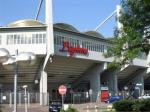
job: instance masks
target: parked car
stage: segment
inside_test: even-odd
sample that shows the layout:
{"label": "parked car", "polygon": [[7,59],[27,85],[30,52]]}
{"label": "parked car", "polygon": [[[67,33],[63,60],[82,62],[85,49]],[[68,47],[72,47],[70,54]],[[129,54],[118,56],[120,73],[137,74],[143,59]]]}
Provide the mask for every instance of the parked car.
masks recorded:
{"label": "parked car", "polygon": [[145,94],[145,95],[138,97],[138,99],[150,99],[150,95],[149,94]]}
{"label": "parked car", "polygon": [[59,112],[61,110],[62,106],[61,101],[55,100],[51,101],[49,103],[49,112]]}
{"label": "parked car", "polygon": [[113,103],[113,102],[122,100],[124,98],[121,96],[113,96],[109,97],[110,98],[104,101],[107,103]]}

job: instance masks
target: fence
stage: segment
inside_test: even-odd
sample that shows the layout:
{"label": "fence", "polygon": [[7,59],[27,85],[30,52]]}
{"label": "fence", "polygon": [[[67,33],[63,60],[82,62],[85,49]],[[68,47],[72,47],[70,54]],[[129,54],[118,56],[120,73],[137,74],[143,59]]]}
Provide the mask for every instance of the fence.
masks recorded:
{"label": "fence", "polygon": [[[31,93],[27,92],[27,96],[25,96],[25,93],[23,92],[18,92],[17,95],[17,104],[20,106],[25,103],[25,97],[27,98],[27,102],[29,106],[31,102],[32,103],[40,103],[40,95],[45,96],[44,94],[40,93]],[[13,106],[14,97],[14,93],[10,92],[4,92],[2,93],[1,91],[0,96],[0,103],[3,104],[9,104],[11,108],[12,104]],[[46,94],[48,99],[49,99],[49,94]],[[49,100],[48,101],[49,103]]]}
{"label": "fence", "polygon": [[[100,101],[100,97],[98,93],[96,92],[92,92],[91,94],[88,92],[71,92],[73,93],[66,94],[65,97],[65,103],[78,104],[92,102]],[[40,97],[44,97],[43,98],[47,97],[48,100],[46,101],[48,102],[47,105],[49,102],[49,100],[55,100],[53,96],[51,95],[53,94],[46,93],[48,94],[44,94],[37,92],[27,92],[27,102],[29,106],[31,102],[32,103],[39,103],[40,105]],[[9,104],[11,106],[13,105],[14,99],[14,94],[11,92],[1,92],[0,95],[0,103],[3,104]],[[18,92],[17,95],[17,104],[21,106],[21,105],[25,103],[25,96],[24,92]],[[117,94],[123,96],[123,98],[127,98],[130,95],[128,91],[119,91],[118,93],[120,94]],[[150,91],[145,91],[145,93],[150,93]],[[60,97],[57,99],[61,100],[61,97]]]}
{"label": "fence", "polygon": [[98,94],[93,92],[94,93],[89,94],[88,92],[75,92],[71,94],[71,103],[73,104],[77,104],[90,102],[94,102],[98,100],[99,100],[99,95]]}

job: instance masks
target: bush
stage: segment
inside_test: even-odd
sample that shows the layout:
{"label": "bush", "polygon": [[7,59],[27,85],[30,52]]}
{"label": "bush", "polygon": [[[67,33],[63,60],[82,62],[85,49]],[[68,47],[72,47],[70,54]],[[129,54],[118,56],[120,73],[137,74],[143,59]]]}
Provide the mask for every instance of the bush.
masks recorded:
{"label": "bush", "polygon": [[141,112],[150,111],[150,99],[144,99],[146,100],[141,100],[140,102],[139,111]]}
{"label": "bush", "polygon": [[150,99],[146,99],[144,100],[124,100],[113,103],[113,105],[114,109],[118,112],[131,112],[129,111],[136,112],[150,112]]}
{"label": "bush", "polygon": [[70,106],[69,107],[66,111],[64,110],[59,111],[61,112],[78,112],[76,109]]}
{"label": "bush", "polygon": [[132,107],[133,108],[133,112],[140,112],[139,108],[141,104],[140,105],[140,100],[136,100],[132,102],[134,102],[134,103]]}
{"label": "bush", "polygon": [[117,112],[128,111],[126,112],[133,111],[133,106],[134,102],[130,100],[123,100],[119,101],[115,102],[114,101],[113,106]]}
{"label": "bush", "polygon": [[0,104],[0,112],[2,112],[2,108]]}

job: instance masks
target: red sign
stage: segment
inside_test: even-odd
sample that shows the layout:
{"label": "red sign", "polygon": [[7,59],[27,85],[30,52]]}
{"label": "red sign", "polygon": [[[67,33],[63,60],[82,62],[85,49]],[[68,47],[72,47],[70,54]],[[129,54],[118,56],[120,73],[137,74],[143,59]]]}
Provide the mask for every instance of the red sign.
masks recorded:
{"label": "red sign", "polygon": [[61,85],[61,87],[60,85],[58,89],[59,93],[59,94],[63,95],[66,94],[67,90],[67,87],[63,85]]}
{"label": "red sign", "polygon": [[75,53],[77,53],[87,55],[88,53],[88,49],[82,48],[80,46],[74,47],[72,47],[70,43],[68,41],[64,41],[66,42],[63,42],[63,48],[59,50],[62,52],[68,52],[70,55],[71,56]]}

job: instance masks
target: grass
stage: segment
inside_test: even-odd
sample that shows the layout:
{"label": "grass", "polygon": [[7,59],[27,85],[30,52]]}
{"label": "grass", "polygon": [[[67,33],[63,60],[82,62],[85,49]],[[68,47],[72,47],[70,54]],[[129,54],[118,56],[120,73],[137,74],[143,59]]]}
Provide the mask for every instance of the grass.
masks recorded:
{"label": "grass", "polygon": [[105,110],[102,110],[102,112],[117,112],[115,110],[109,111],[107,109],[103,109]]}

